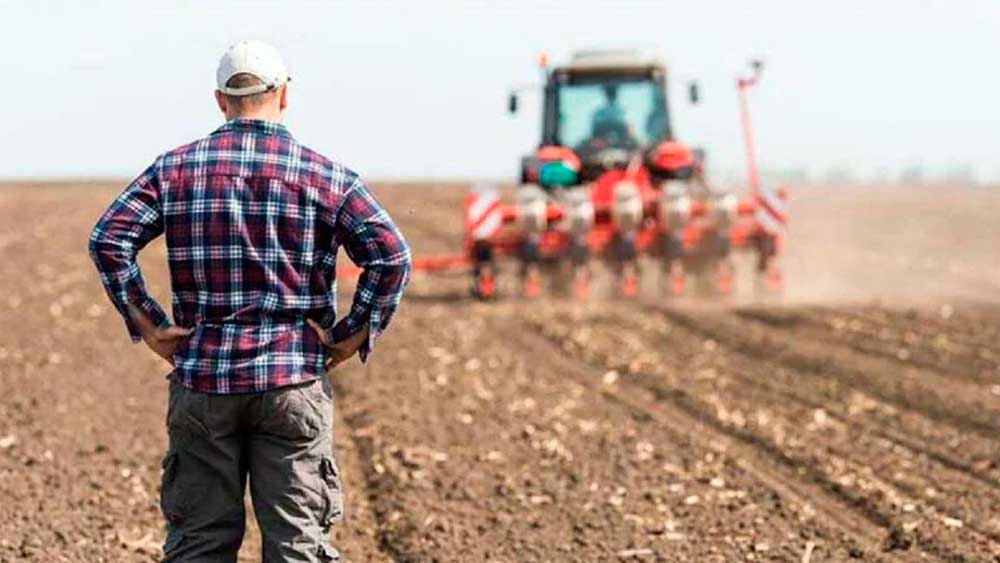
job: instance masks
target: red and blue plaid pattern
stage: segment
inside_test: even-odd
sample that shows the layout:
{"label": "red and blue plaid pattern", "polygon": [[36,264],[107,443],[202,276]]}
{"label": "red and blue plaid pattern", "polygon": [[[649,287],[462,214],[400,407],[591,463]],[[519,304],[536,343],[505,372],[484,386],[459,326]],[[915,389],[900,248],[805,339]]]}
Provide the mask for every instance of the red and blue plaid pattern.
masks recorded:
{"label": "red and blue plaid pattern", "polygon": [[[162,233],[166,238],[173,295],[173,313],[176,325],[195,329],[175,353],[173,377],[184,386],[208,393],[257,392],[315,379],[325,372],[323,344],[304,320],[317,319],[335,343],[369,326],[369,337],[359,353],[364,362],[394,314],[410,272],[410,252],[400,232],[356,174],[297,143],[281,124],[256,120],[232,120],[203,139],[164,154],[126,188],[98,221],[90,239],[90,252],[110,299],[124,318],[133,342],[141,336],[126,312],[129,302],[144,310],[160,327],[170,323],[166,313],[147,293],[136,259],[137,252]],[[349,314],[337,322],[335,264],[340,246],[363,269]]]}

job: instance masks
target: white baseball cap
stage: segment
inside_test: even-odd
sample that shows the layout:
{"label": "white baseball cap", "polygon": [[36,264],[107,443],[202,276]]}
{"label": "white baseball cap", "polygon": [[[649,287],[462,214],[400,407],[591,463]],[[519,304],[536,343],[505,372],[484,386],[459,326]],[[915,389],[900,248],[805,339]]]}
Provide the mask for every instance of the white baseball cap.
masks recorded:
{"label": "white baseball cap", "polygon": [[[219,90],[228,95],[235,96],[245,96],[274,90],[291,80],[284,63],[277,49],[266,43],[254,40],[239,42],[229,47],[220,60],[217,72],[217,85]],[[236,74],[249,74],[261,80],[263,84],[249,86],[237,88],[227,86],[227,82]]]}

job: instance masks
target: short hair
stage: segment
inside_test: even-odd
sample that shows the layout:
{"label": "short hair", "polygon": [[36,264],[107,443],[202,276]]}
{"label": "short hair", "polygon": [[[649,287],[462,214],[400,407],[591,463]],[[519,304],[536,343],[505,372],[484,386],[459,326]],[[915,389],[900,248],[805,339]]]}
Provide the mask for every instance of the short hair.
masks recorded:
{"label": "short hair", "polygon": [[[236,96],[228,94],[224,94],[227,103],[238,111],[257,107],[276,93],[276,90],[271,90],[243,96]],[[263,81],[254,75],[247,73],[239,73],[234,75],[226,82],[226,86],[230,88],[242,88],[264,84]]]}

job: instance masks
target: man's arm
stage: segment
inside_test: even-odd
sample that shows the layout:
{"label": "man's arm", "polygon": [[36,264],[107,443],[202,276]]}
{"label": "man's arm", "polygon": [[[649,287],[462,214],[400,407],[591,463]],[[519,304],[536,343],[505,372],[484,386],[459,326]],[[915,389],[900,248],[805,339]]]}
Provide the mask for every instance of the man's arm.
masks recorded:
{"label": "man's arm", "polygon": [[169,319],[158,303],[147,293],[136,257],[139,250],[164,231],[159,196],[159,185],[152,165],[130,184],[113,202],[96,224],[89,240],[89,252],[111,301],[123,318],[133,343],[143,339],[162,357],[166,349],[158,350],[152,342],[159,342],[171,332],[164,332],[170,325]]}
{"label": "man's arm", "polygon": [[360,180],[356,180],[344,196],[334,224],[336,236],[350,257],[362,270],[349,314],[334,325],[323,329],[322,339],[331,349],[331,364],[336,364],[358,352],[362,361],[366,361],[374,346],[376,340],[384,331],[395,313],[411,272],[411,258],[409,249],[402,235],[385,210],[375,199]]}
{"label": "man's arm", "polygon": [[153,352],[167,361],[174,366],[173,356],[181,342],[190,335],[193,330],[169,325],[156,326],[147,314],[134,305],[128,304],[129,317],[136,325],[144,341]]}

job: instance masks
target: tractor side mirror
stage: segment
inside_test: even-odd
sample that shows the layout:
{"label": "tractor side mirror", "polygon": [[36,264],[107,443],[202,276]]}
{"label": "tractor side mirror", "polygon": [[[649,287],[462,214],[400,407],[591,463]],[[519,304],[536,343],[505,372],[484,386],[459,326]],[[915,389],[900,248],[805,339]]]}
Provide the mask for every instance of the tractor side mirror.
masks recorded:
{"label": "tractor side mirror", "polygon": [[689,100],[692,105],[697,105],[700,101],[700,91],[699,86],[697,82],[691,81],[688,86],[688,94]]}
{"label": "tractor side mirror", "polygon": [[517,113],[518,107],[518,97],[516,93],[510,92],[508,100],[508,113],[512,115]]}

